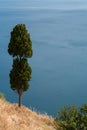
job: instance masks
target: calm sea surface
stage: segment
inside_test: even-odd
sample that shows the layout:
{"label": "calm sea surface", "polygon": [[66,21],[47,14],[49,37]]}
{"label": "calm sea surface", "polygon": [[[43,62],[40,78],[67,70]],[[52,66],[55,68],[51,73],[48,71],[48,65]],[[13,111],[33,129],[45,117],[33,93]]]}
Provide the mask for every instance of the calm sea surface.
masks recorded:
{"label": "calm sea surface", "polygon": [[[9,77],[9,73],[11,69],[12,65],[12,58],[7,51],[10,38],[10,33],[15,25],[19,23],[24,23],[29,31],[31,36],[33,48],[33,57],[29,61],[33,71],[32,75],[32,79],[30,83],[30,88],[27,92],[23,94],[23,104],[27,106],[35,109],[41,112],[46,112],[49,114],[56,114],[57,110],[65,105],[75,104],[79,106],[83,103],[87,103],[87,11],[78,9],[70,10],[60,10],[56,8],[45,8],[37,7],[33,7],[26,5],[28,4],[23,4],[22,0],[21,6],[13,1],[13,5],[9,0],[8,6],[4,6],[4,2],[2,0],[0,7],[0,65],[1,63],[0,72],[0,91],[4,93],[6,97],[10,102],[14,103],[18,101],[18,94],[10,89]],[[31,2],[33,5],[35,3]]]}

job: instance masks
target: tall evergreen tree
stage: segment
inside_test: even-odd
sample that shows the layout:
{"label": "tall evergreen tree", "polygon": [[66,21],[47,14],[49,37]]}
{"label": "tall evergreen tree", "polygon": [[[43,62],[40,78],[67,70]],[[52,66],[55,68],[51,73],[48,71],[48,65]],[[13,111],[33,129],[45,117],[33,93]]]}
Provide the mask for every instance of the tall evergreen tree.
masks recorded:
{"label": "tall evergreen tree", "polygon": [[25,90],[26,92],[29,87],[29,82],[31,78],[32,69],[31,68],[29,65],[28,60],[28,58],[32,57],[33,52],[32,49],[32,43],[30,37],[30,35],[27,30],[25,24],[17,24],[13,29],[13,31],[11,33],[10,44],[9,42],[8,49],[8,53],[13,56],[13,61],[12,70],[10,72],[9,77],[10,75],[10,80],[11,88],[14,90],[16,90],[19,96],[19,108],[21,105],[21,97],[23,92],[24,92]]}

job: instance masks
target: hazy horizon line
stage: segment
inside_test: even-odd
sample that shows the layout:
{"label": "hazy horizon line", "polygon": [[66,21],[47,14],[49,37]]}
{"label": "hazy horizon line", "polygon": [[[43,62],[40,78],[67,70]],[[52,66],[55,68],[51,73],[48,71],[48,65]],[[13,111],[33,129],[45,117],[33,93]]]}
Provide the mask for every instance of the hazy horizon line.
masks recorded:
{"label": "hazy horizon line", "polygon": [[50,7],[46,6],[42,7],[37,6],[27,7],[29,6],[17,7],[18,6],[14,7],[6,6],[8,7],[1,7],[0,9],[14,9],[12,10],[16,9],[20,9],[18,10],[23,9],[25,9],[30,10],[28,9],[33,10],[58,10],[62,11],[62,10],[67,11],[71,11],[78,10],[76,11],[81,10],[87,10],[87,7],[83,8],[85,7]]}

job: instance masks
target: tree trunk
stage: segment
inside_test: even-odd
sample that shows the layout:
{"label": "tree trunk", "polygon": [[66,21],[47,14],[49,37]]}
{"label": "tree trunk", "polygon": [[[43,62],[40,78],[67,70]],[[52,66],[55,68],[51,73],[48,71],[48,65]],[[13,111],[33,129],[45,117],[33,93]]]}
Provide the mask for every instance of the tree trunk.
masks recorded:
{"label": "tree trunk", "polygon": [[22,99],[22,89],[18,89],[18,95],[19,97],[18,102],[18,106],[21,107]]}

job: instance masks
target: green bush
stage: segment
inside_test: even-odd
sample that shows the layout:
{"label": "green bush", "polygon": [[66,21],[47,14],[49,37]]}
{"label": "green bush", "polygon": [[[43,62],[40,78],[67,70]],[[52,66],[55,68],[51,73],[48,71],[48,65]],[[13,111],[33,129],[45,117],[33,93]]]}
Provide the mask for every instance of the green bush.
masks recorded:
{"label": "green bush", "polygon": [[81,130],[87,130],[87,104],[83,104],[81,108],[80,107],[80,112],[79,116],[80,114],[79,119],[79,124],[77,125],[81,126],[78,128]]}
{"label": "green bush", "polygon": [[56,121],[58,124],[59,125],[65,130],[87,130],[87,104],[83,104],[81,108],[77,108],[76,106],[67,106],[58,111],[58,115],[56,119]]}
{"label": "green bush", "polygon": [[58,111],[58,118],[60,126],[61,126],[66,130],[66,129],[69,130],[75,130],[76,126],[77,125],[76,120],[78,117],[78,110],[76,106],[67,106],[62,109]]}

